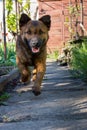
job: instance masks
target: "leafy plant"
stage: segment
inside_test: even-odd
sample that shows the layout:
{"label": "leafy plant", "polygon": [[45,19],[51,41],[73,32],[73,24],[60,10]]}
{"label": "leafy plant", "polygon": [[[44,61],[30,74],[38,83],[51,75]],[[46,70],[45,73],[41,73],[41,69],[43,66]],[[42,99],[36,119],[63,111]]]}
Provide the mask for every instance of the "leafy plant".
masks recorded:
{"label": "leafy plant", "polygon": [[16,32],[16,15],[13,13],[9,14],[9,16],[7,17],[7,21],[8,31],[10,32],[14,31],[12,32]]}
{"label": "leafy plant", "polygon": [[30,12],[30,0],[26,0],[24,3],[23,0],[19,0],[17,1],[19,8],[18,6],[18,11],[16,15],[16,12],[14,10],[14,5],[13,7],[14,3],[13,5],[13,0],[6,0],[6,6],[7,14],[6,21],[9,33],[10,32],[16,32],[16,29],[17,25],[15,25],[19,22],[17,22],[19,19],[20,15],[22,12],[26,12],[28,15]]}
{"label": "leafy plant", "polygon": [[0,66],[16,66],[16,59],[15,48],[15,44],[13,43],[8,43],[7,46],[7,59],[5,61],[4,57],[3,44],[0,44]]}
{"label": "leafy plant", "polygon": [[22,12],[26,12],[29,16],[30,12],[30,0],[26,0],[26,2],[24,4],[22,0],[18,0],[18,2],[20,6],[21,7],[19,12],[21,13]]}
{"label": "leafy plant", "polygon": [[80,47],[79,46],[75,46],[72,50],[72,57],[71,62],[71,66],[74,71],[78,72],[78,77],[87,78],[87,57],[86,59],[87,55],[87,42],[86,44],[87,40],[84,40],[84,41]]}
{"label": "leafy plant", "polygon": [[11,32],[13,31],[16,32],[16,15],[14,11],[13,13],[13,1],[11,0],[6,0],[6,4],[7,16],[6,22],[7,22],[8,31]]}
{"label": "leafy plant", "polygon": [[6,0],[6,9],[8,10],[8,14],[12,11],[13,7],[12,8],[13,4],[13,1],[11,0]]}

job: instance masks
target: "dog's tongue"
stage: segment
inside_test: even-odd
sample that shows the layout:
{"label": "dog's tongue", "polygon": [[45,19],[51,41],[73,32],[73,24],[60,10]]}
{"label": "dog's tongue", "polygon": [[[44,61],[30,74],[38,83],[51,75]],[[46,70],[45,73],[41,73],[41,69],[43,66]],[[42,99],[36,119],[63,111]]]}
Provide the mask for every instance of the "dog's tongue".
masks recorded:
{"label": "dog's tongue", "polygon": [[39,52],[39,48],[37,48],[33,47],[32,50],[33,53],[38,53]]}

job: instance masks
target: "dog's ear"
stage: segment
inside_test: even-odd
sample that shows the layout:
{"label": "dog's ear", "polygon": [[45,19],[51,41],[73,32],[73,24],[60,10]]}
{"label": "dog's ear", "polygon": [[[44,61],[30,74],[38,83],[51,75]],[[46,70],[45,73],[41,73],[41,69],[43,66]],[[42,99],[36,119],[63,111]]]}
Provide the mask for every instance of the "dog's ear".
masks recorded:
{"label": "dog's ear", "polygon": [[24,13],[22,13],[20,18],[19,21],[19,26],[20,28],[26,24],[27,22],[31,20],[28,15],[27,15]]}
{"label": "dog's ear", "polygon": [[51,23],[51,19],[50,15],[46,15],[42,16],[39,20],[42,21],[47,27],[49,31],[50,29]]}

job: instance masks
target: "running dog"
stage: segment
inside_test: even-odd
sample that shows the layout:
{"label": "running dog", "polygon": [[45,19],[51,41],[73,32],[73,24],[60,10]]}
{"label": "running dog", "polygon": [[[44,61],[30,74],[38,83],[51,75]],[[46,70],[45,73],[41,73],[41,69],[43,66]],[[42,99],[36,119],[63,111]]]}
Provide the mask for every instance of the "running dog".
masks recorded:
{"label": "running dog", "polygon": [[37,96],[41,93],[41,85],[46,68],[46,60],[47,52],[46,45],[49,38],[48,32],[49,32],[51,24],[51,17],[48,15],[43,16],[38,20],[31,20],[29,16],[23,13],[20,18],[19,21],[20,34],[17,36],[16,49],[16,62],[20,71],[21,75],[21,82],[25,82],[30,81],[31,77],[31,69],[30,71],[29,66],[34,66],[33,75],[32,79],[34,83],[33,87],[32,88],[33,93]]}

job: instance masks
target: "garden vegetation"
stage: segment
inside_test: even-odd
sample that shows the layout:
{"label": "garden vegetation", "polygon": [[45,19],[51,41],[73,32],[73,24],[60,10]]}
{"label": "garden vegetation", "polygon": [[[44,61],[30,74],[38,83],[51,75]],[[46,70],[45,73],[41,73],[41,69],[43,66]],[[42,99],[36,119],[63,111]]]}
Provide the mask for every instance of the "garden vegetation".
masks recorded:
{"label": "garden vegetation", "polygon": [[82,43],[74,44],[71,51],[71,59],[70,66],[75,77],[78,77],[83,79],[87,79],[87,38],[83,38]]}

